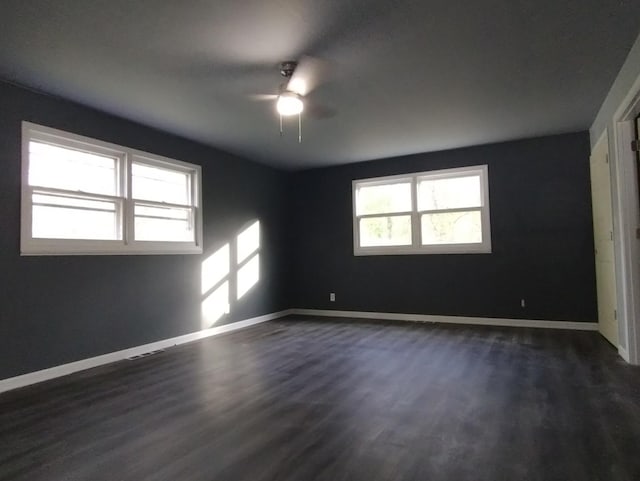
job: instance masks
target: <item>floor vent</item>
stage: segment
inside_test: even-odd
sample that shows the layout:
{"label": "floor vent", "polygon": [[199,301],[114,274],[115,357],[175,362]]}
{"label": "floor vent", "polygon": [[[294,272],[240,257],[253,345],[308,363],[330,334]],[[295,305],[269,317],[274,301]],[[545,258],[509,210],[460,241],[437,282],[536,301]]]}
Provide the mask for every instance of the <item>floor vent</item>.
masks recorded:
{"label": "floor vent", "polygon": [[164,352],[164,349],[158,349],[160,350],[156,350],[125,358],[128,360],[136,360],[147,357],[153,355],[163,352]]}

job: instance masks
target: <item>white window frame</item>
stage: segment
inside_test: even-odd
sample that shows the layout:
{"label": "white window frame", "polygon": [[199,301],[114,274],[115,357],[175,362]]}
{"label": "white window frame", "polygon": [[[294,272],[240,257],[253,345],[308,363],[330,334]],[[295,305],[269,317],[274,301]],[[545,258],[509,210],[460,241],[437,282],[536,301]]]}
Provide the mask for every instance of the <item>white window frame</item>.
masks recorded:
{"label": "white window frame", "polygon": [[[352,180],[353,237],[355,256],[382,255],[431,254],[472,254],[491,253],[492,248],[491,240],[489,196],[488,165],[473,166],[390,176],[364,179]],[[453,209],[425,210],[418,210],[417,201],[417,192],[418,184],[422,179],[434,180],[463,177],[467,177],[473,175],[479,175],[481,192],[482,206],[476,207]],[[482,243],[440,244],[422,245],[420,219],[422,214],[429,213],[457,212],[455,211],[477,211],[481,213]],[[359,188],[373,186],[407,182],[411,184],[412,207],[410,211],[380,214],[358,215],[356,210],[357,194]],[[411,216],[412,245],[403,246],[374,246],[366,247],[360,246],[360,219],[372,217],[404,216]]]}
{"label": "white window frame", "polygon": [[[202,254],[202,191],[201,184],[202,174],[200,166],[55,129],[24,121],[22,125],[22,176],[21,231],[21,255],[113,255]],[[70,194],[69,191],[29,186],[29,144],[31,140],[39,141],[86,152],[112,156],[118,159],[118,191],[116,196],[88,193],[78,193],[82,198],[115,201],[119,208],[121,232],[120,240],[49,239],[32,237],[32,194],[34,190],[57,193]],[[153,206],[192,208],[194,225],[194,242],[135,241],[135,227],[134,208],[136,203]],[[183,171],[191,177],[190,205],[177,205],[154,201],[132,199],[132,166],[133,162],[167,168],[176,171]]]}

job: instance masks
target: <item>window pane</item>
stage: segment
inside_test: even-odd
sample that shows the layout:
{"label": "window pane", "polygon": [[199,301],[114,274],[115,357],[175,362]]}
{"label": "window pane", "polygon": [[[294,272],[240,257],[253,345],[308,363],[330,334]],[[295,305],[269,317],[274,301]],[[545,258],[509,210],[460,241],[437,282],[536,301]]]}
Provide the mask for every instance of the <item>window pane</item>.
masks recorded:
{"label": "window pane", "polygon": [[356,204],[356,209],[357,215],[381,214],[399,212],[407,212],[412,210],[411,187],[411,182],[399,183],[382,185],[364,186],[357,187]]}
{"label": "window pane", "polygon": [[120,232],[118,224],[117,206],[115,202],[90,200],[51,195],[33,194],[32,223],[32,238],[67,239],[116,240],[120,238]]}
{"label": "window pane", "polygon": [[411,216],[396,216],[392,217],[380,217],[360,219],[360,247],[385,246],[398,246],[411,245],[412,241],[411,230]]}
{"label": "window pane", "polygon": [[148,200],[176,204],[191,205],[190,194],[190,174],[177,170],[173,170],[137,163],[133,163],[132,168],[132,194],[135,199]]}
{"label": "window pane", "polygon": [[34,193],[32,197],[33,204],[44,204],[69,207],[75,207],[96,210],[114,211],[114,202],[109,201],[95,200],[78,197],[72,197],[61,195],[38,193]]}
{"label": "window pane", "polygon": [[135,240],[142,241],[192,242],[195,240],[191,219],[192,215],[191,209],[187,208],[176,208],[135,205]]}
{"label": "window pane", "polygon": [[424,210],[453,209],[457,208],[474,207],[480,207],[482,204],[480,176],[476,175],[474,176],[450,178],[427,180],[421,180],[418,184],[418,210]]}
{"label": "window pane", "polygon": [[259,280],[260,274],[259,254],[256,255],[237,271],[237,300],[241,299]]}
{"label": "window pane", "polygon": [[108,195],[117,195],[117,159],[115,158],[52,145],[34,141],[29,141],[29,185]]}
{"label": "window pane", "polygon": [[260,246],[260,236],[259,221],[256,221],[237,236],[237,263],[240,263],[256,251]]}
{"label": "window pane", "polygon": [[191,209],[189,208],[170,207],[142,205],[138,204],[135,208],[135,216],[166,219],[189,220]]}
{"label": "window pane", "polygon": [[482,243],[482,229],[481,214],[478,210],[468,212],[453,212],[433,214],[422,214],[421,221],[422,245],[443,244],[455,244],[478,243]]}

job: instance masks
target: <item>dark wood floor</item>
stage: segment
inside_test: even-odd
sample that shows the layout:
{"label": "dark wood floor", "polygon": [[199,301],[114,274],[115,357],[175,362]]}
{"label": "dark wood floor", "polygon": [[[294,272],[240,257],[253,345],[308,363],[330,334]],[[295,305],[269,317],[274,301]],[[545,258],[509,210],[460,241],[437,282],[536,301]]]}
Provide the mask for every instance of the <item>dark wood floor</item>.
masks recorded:
{"label": "dark wood floor", "polygon": [[640,480],[640,369],[625,365],[596,333],[296,318],[263,324],[249,329],[179,347],[148,358],[122,362],[0,395],[0,480],[180,481],[203,480],[248,481],[287,480],[303,481],[448,480],[563,480]]}

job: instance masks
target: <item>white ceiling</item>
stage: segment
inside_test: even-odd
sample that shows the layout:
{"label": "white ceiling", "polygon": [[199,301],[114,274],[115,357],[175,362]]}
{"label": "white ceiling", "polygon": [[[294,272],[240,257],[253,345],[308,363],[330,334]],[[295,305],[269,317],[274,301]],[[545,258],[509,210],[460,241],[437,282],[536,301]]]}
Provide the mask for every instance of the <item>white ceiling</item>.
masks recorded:
{"label": "white ceiling", "polygon": [[[640,2],[636,0],[478,0],[463,2],[448,0],[220,0],[216,1],[194,0],[85,0],[81,1],[1,0],[0,5],[0,77],[38,89],[278,167],[296,169],[344,163],[549,134],[588,129],[640,29]],[[303,116],[303,144],[297,144],[297,123],[286,122],[284,139],[278,135],[278,123],[272,103],[251,101],[249,94],[276,92],[280,83],[278,63],[308,54],[326,60],[330,68],[327,82],[311,94],[310,99],[336,114],[323,119]]]}

